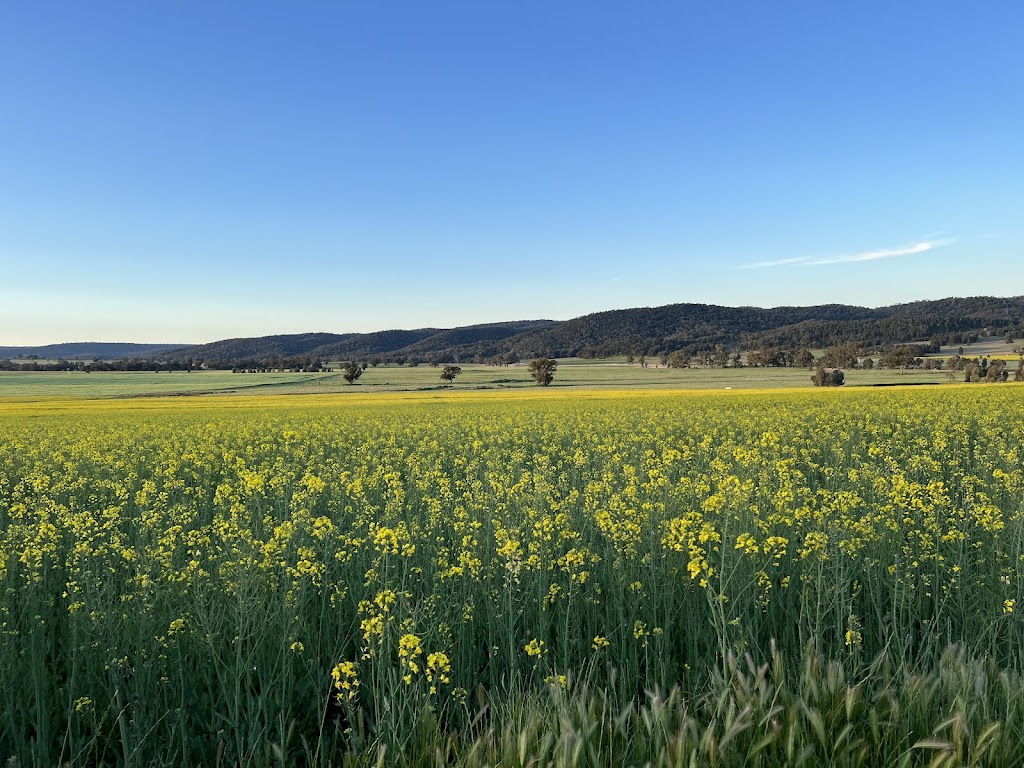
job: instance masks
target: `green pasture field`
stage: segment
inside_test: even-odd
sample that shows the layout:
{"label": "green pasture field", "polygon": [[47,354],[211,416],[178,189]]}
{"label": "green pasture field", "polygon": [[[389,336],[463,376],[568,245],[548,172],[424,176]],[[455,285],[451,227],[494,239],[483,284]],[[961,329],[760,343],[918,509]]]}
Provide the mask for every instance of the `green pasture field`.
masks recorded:
{"label": "green pasture field", "polygon": [[[535,386],[524,363],[507,367],[466,364],[453,384],[440,380],[441,369],[426,364],[413,367],[392,365],[368,368],[354,386],[345,382],[336,365],[334,373],[318,375],[306,373],[234,373],[223,371],[168,372],[0,372],[0,399],[74,398],[113,398],[173,395],[282,394],[448,390],[503,389]],[[809,370],[780,368],[678,369],[624,363],[620,360],[591,360],[569,359],[561,361],[551,388],[579,387],[588,388],[745,389],[807,388],[811,386]],[[853,370],[846,373],[846,387],[901,384],[939,384],[949,382],[945,371],[869,371]]]}
{"label": "green pasture field", "polygon": [[20,372],[0,371],[0,398],[48,398],[77,397],[96,398],[236,392],[263,389],[273,391],[281,387],[293,387],[300,383],[314,378],[312,374],[279,373],[242,375],[224,371],[170,372]]}
{"label": "green pasture field", "polygon": [[1021,340],[1018,339],[1011,343],[1001,336],[988,336],[979,338],[976,342],[968,344],[953,344],[943,346],[938,354],[928,356],[951,357],[959,353],[959,349],[963,349],[963,356],[972,358],[982,356],[1016,360],[1020,355],[1015,351],[1021,347]]}

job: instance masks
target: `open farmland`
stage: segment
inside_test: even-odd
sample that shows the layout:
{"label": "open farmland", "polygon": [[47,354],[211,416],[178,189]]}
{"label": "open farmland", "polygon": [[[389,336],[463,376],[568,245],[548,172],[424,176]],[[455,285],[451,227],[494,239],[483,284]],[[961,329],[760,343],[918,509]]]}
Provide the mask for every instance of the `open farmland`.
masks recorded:
{"label": "open farmland", "polygon": [[349,396],[0,402],[0,752],[15,765],[851,765],[1020,765],[1024,730],[1024,594],[1024,387],[1010,384],[875,390],[728,392],[561,390],[374,395],[368,386]]}
{"label": "open farmland", "polygon": [[100,398],[123,398],[162,395],[229,393],[244,391],[258,392],[288,388],[315,382],[314,374],[282,373],[252,374],[243,377],[226,371],[177,372],[66,372],[0,371],[0,400],[7,399]]}
{"label": "open farmland", "polygon": [[[337,363],[332,373],[319,374],[294,372],[236,374],[220,370],[185,372],[60,372],[0,371],[0,399],[109,398],[192,395],[356,394],[419,391],[450,391],[492,389],[514,389],[535,386],[525,364],[502,367],[462,364],[462,373],[450,384],[440,379],[441,369],[426,365],[413,367],[392,365],[368,368],[353,386],[344,381]],[[557,388],[751,389],[810,388],[812,370],[800,368],[674,368],[628,365],[621,359],[603,360],[561,359],[552,387]],[[846,371],[846,387],[904,384],[948,384],[946,371],[854,370]],[[958,371],[955,379],[962,380],[964,375]]]}

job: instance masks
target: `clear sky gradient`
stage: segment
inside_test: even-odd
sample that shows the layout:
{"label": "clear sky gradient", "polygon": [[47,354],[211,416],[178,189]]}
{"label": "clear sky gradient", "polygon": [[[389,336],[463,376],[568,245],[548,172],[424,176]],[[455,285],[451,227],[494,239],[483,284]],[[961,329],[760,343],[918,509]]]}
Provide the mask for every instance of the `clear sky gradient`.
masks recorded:
{"label": "clear sky gradient", "polygon": [[563,319],[603,309],[687,302],[766,306],[837,302],[874,306],[945,295],[1024,294],[1024,3],[1014,0],[983,2],[552,2],[160,0],[0,3],[0,345],[79,340],[200,342],[235,336],[453,325],[527,318]]}

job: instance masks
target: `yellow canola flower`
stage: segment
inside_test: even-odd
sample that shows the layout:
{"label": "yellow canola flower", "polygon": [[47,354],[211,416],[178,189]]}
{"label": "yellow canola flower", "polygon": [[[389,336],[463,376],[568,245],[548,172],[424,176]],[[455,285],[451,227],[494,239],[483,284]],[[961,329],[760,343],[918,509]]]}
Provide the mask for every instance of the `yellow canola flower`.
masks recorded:
{"label": "yellow canola flower", "polygon": [[426,678],[429,685],[429,692],[433,694],[437,693],[439,684],[446,684],[450,683],[451,665],[449,657],[444,652],[434,652],[427,655],[426,672]]}
{"label": "yellow canola flower", "polygon": [[360,684],[356,664],[351,661],[343,661],[336,665],[331,672],[334,687],[337,693],[338,702],[352,701],[357,695]]}
{"label": "yellow canola flower", "polygon": [[400,638],[399,642],[398,655],[405,673],[402,678],[407,685],[412,683],[413,676],[419,673],[420,669],[419,657],[423,654],[421,639],[417,636],[408,632]]}
{"label": "yellow canola flower", "polygon": [[[0,403],[0,581],[0,661],[15,679],[31,657],[30,636],[74,650],[76,665],[133,669],[149,663],[173,686],[181,653],[198,675],[217,676],[212,658],[230,658],[249,641],[242,629],[224,629],[226,617],[253,606],[272,647],[292,649],[295,669],[315,663],[300,641],[323,620],[341,645],[334,652],[349,659],[331,670],[331,691],[343,699],[383,695],[397,668],[410,696],[476,690],[480,673],[551,657],[564,669],[608,650],[616,637],[616,661],[632,668],[651,643],[673,654],[723,641],[739,655],[780,626],[810,627],[818,647],[869,657],[900,627],[882,623],[873,609],[883,600],[893,615],[971,629],[953,642],[971,642],[987,625],[1015,612],[1015,586],[1024,572],[1022,495],[1024,488],[1020,388],[978,385],[870,391],[731,393],[580,391],[366,395]],[[151,645],[126,647],[122,626],[138,626]],[[840,611],[858,611],[863,624],[819,620]],[[694,659],[668,658],[666,668],[683,669]]]}

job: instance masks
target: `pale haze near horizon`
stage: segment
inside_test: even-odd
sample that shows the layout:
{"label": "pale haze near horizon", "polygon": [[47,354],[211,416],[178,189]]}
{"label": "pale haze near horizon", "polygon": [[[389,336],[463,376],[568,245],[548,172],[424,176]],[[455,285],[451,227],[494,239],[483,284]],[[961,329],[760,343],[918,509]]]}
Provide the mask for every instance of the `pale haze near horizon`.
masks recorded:
{"label": "pale haze near horizon", "polygon": [[955,295],[1024,294],[1024,183],[1021,6],[1002,2],[973,8],[952,3],[732,5],[586,3],[493,5],[465,2],[402,4],[154,3],[141,6],[44,2],[0,7],[0,292],[0,346],[87,340],[186,343],[280,333],[438,327],[533,318],[563,319],[605,309],[687,302],[765,306],[843,303],[874,306]]}

